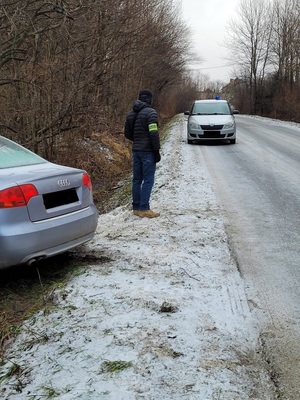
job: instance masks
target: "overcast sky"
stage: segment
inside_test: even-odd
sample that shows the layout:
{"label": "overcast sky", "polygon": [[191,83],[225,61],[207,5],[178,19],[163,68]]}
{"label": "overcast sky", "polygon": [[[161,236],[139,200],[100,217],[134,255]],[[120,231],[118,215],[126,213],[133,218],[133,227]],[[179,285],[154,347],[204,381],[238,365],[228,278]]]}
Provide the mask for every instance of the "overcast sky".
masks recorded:
{"label": "overcast sky", "polygon": [[229,82],[230,78],[233,78],[232,73],[233,66],[225,66],[231,62],[225,59],[228,54],[228,50],[222,46],[226,36],[226,31],[225,27],[231,17],[236,14],[235,9],[241,0],[177,0],[181,5],[183,13],[183,18],[187,23],[191,30],[194,45],[194,49],[203,61],[195,66],[200,72],[209,76],[210,80],[220,80],[225,82]]}

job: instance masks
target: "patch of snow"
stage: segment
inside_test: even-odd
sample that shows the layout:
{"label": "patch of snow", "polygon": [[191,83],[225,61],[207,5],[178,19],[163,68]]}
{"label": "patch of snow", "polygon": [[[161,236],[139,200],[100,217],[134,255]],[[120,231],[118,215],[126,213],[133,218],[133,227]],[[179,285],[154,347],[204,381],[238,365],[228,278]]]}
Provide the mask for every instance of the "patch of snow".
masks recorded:
{"label": "patch of snow", "polygon": [[294,128],[298,131],[299,131],[300,125],[300,123],[296,122],[289,121],[285,121],[272,118],[263,117],[255,115],[247,115],[248,119],[249,118],[257,119],[263,121],[268,121],[268,124],[271,124],[270,123],[276,126],[289,126],[290,128]]}
{"label": "patch of snow", "polygon": [[63,400],[96,400],[100,399],[121,400],[143,399],[148,400],[209,400],[274,399],[274,389],[261,349],[258,330],[248,305],[242,280],[229,250],[223,217],[215,196],[199,147],[186,144],[186,123],[183,116],[177,116],[170,125],[168,137],[162,148],[162,160],[158,165],[155,185],[152,196],[152,209],[162,212],[160,218],[146,219],[132,216],[130,203],[100,216],[97,232],[92,241],[84,247],[86,251],[106,258],[106,261],[92,265],[55,294],[56,306],[47,314],[40,312],[25,323],[22,332],[6,354],[7,364],[0,366],[0,376],[5,375],[15,362],[20,368],[19,375],[2,381],[1,398],[6,400],[43,399],[53,396]]}

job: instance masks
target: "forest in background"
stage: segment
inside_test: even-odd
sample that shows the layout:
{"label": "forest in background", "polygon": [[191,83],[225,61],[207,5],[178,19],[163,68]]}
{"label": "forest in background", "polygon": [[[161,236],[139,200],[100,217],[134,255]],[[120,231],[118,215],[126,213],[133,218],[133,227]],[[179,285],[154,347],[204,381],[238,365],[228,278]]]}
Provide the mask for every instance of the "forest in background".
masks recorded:
{"label": "forest in background", "polygon": [[[130,149],[122,134],[126,115],[141,88],[150,88],[154,93],[154,107],[158,110],[161,126],[176,114],[189,109],[193,100],[208,92],[212,96],[219,94],[222,85],[218,82],[210,82],[206,76],[193,76],[188,68],[190,61],[201,63],[192,52],[191,33],[183,20],[179,1],[172,0],[0,0],[0,93],[1,103],[0,134],[16,141],[51,161],[86,169],[92,176],[97,198],[104,194],[101,187],[113,187],[124,174],[130,170]],[[231,62],[235,64],[232,86],[224,83],[224,95],[243,113],[256,114],[289,120],[300,121],[300,5],[299,0],[241,0],[237,9],[236,19],[229,22],[227,42]]]}
{"label": "forest in background", "polygon": [[300,122],[300,0],[241,0],[237,7],[236,15],[228,24],[226,43],[230,54],[230,59],[236,64],[234,77],[236,78],[231,89],[234,102],[241,112]]}
{"label": "forest in background", "polygon": [[94,182],[105,179],[107,184],[114,183],[129,165],[130,154],[122,136],[126,115],[141,88],[150,88],[155,94],[154,105],[157,109],[162,123],[181,109],[187,80],[185,64],[189,56],[189,48],[186,43],[188,31],[181,19],[179,10],[172,0],[0,0],[0,93],[1,103],[0,134],[16,141],[51,161],[84,168],[91,174]]}
{"label": "forest in background", "polygon": [[49,159],[55,158],[55,147],[62,137],[67,138],[67,133],[72,132],[69,145],[72,146],[75,137],[103,131],[121,132],[125,117],[140,88],[149,86],[155,94],[157,106],[163,115],[173,114],[178,110],[172,109],[170,91],[168,95],[168,102],[164,102],[167,90],[173,85],[181,86],[188,50],[186,44],[186,27],[182,22],[172,0],[87,0],[83,1],[73,0],[1,0],[0,17],[0,61],[1,131],[17,139]]}

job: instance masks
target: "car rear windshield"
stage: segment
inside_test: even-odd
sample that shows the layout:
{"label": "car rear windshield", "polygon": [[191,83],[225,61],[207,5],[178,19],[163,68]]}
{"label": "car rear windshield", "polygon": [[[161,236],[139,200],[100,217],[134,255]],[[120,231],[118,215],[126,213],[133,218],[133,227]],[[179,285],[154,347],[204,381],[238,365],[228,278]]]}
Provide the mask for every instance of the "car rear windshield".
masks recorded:
{"label": "car rear windshield", "polygon": [[220,115],[224,114],[226,115],[231,114],[230,108],[227,102],[201,102],[197,103],[194,103],[192,114],[209,115],[221,114]]}
{"label": "car rear windshield", "polygon": [[45,160],[32,152],[21,146],[3,137],[0,137],[0,169],[16,167],[30,165],[46,163],[46,160]]}

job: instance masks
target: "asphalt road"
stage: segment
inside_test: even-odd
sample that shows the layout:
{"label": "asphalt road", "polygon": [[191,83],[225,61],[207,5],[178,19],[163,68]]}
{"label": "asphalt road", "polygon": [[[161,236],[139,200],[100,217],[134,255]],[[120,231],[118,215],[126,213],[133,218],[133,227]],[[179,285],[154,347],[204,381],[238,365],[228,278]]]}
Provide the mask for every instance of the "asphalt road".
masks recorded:
{"label": "asphalt road", "polygon": [[249,306],[255,315],[261,333],[260,337],[274,382],[278,389],[278,399],[300,400],[300,227],[300,125],[292,126],[267,119],[238,115],[236,119],[237,123],[237,145],[204,144],[198,146],[207,166],[225,215],[227,231],[232,252],[245,283]]}

